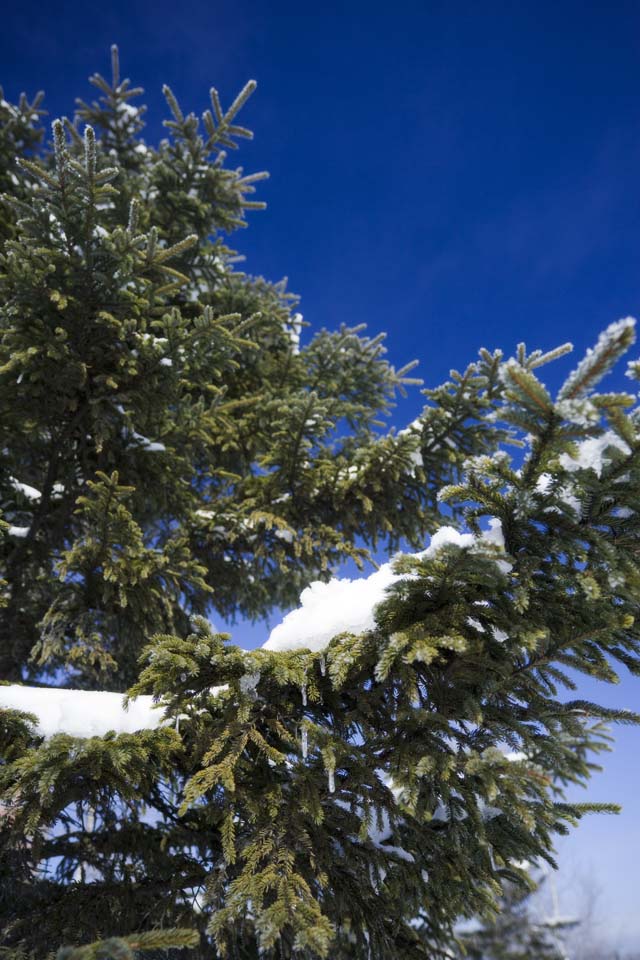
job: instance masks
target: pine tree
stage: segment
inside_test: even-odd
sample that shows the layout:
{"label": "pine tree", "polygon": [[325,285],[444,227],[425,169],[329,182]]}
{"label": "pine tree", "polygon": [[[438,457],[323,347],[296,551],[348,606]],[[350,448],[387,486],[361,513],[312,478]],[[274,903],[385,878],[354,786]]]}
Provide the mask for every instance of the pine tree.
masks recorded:
{"label": "pine tree", "polygon": [[468,960],[567,960],[568,954],[563,943],[562,934],[580,923],[573,918],[539,917],[531,903],[532,891],[538,888],[532,883],[532,888],[508,882],[503,885],[498,911],[486,919],[476,923],[475,928],[462,933],[455,956]]}
{"label": "pine tree", "polygon": [[[638,597],[639,411],[633,394],[594,392],[601,379],[634,342],[632,320],[612,324],[553,399],[535,370],[569,351],[488,353],[425,394],[424,412],[404,431],[384,427],[396,394],[417,381],[385,360],[382,338],[349,326],[300,339],[305,323],[287,287],[242,273],[223,236],[244,225],[259,175],[228,166],[228,152],[251,133],[237,122],[253,83],[225,110],[214,88],[200,123],[166,87],[168,138],[154,147],[142,140],[144,108],[133,105],[141,92],[122,79],[114,47],[111,82],[95,74],[99,100],[79,103],[75,120],[56,120],[47,146],[39,96],[13,105],[0,96],[0,579],[0,928],[7,957],[115,957],[176,946],[195,958],[434,958],[447,955],[457,921],[490,910],[506,881],[522,882],[516,863],[525,858],[553,862],[553,841],[588,812],[614,806],[568,803],[564,788],[587,780],[605,743],[601,721],[637,722],[637,716],[566,696],[579,672],[615,683],[617,664],[639,673]],[[259,617],[297,603],[302,605],[259,650],[245,652],[208,620]],[[374,550],[413,550],[351,585],[330,579],[342,560],[365,564]],[[109,727],[114,694],[128,691],[131,706]]]}

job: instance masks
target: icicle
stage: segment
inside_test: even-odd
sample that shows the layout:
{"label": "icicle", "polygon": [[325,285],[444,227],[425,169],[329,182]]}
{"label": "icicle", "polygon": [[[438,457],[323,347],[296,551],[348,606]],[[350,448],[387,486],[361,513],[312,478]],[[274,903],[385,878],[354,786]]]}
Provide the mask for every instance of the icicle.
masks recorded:
{"label": "icicle", "polygon": [[370,937],[368,931],[364,930],[363,933],[364,938],[367,945],[367,960],[372,960],[372,954],[370,941]]}
{"label": "icicle", "polygon": [[307,728],[303,724],[301,731],[301,747],[302,757],[306,762],[308,755],[308,732]]}
{"label": "icicle", "polygon": [[330,767],[327,771],[328,779],[328,787],[329,793],[333,794],[335,791],[335,771],[334,767]]}
{"label": "icicle", "polygon": [[320,657],[319,663],[321,675],[324,677],[326,674],[326,658],[324,654]]}

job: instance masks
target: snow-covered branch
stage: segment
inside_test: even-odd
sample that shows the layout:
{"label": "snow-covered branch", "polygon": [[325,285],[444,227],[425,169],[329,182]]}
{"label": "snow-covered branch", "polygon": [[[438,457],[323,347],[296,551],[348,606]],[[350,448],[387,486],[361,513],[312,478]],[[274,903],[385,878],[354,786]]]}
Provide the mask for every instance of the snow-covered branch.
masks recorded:
{"label": "snow-covered branch", "polygon": [[[368,577],[352,579],[333,579],[326,583],[315,581],[300,596],[301,606],[287,614],[271,633],[263,649],[274,651],[301,649],[320,651],[326,647],[332,638],[343,632],[362,633],[375,628],[374,609],[385,597],[387,588],[407,575],[394,573],[391,560]],[[65,689],[37,688],[19,685],[0,686],[0,708],[19,710],[36,715],[38,722],[38,732],[47,738],[61,732],[80,737],[102,736],[109,732],[129,733],[142,729],[153,729],[162,724],[163,707],[154,702],[152,696],[140,696],[124,707],[124,695],[119,693]],[[447,543],[469,548],[477,542],[473,534],[460,532],[445,525],[433,535],[428,549],[414,555],[418,558],[431,557]],[[504,547],[500,522],[492,518],[482,540]]]}
{"label": "snow-covered branch", "polygon": [[48,738],[60,732],[79,737],[103,736],[110,731],[118,733],[132,733],[141,729],[154,729],[162,723],[163,707],[154,702],[152,696],[141,696],[131,701],[126,710],[123,703],[124,695],[119,693],[65,689],[40,688],[18,685],[0,685],[0,708],[17,710],[36,715],[38,733]]}

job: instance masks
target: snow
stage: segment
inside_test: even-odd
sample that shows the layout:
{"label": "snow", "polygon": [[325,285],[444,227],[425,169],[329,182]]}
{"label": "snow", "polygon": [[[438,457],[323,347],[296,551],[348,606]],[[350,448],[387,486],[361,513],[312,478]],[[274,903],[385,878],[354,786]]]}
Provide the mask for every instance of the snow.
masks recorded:
{"label": "snow", "polygon": [[[265,650],[282,651],[303,648],[316,652],[324,650],[332,638],[343,632],[358,634],[373,630],[375,626],[374,609],[385,598],[387,588],[407,576],[394,573],[392,560],[366,578],[346,579],[333,578],[328,583],[313,581],[300,595],[300,606],[286,615],[281,622],[273,628],[264,646]],[[429,547],[424,551],[413,556],[417,558],[431,558],[444,546],[453,545],[463,548],[472,547],[477,540],[472,533],[461,533],[452,527],[443,525],[432,537]],[[491,518],[490,529],[481,538],[504,548],[504,539],[499,519]],[[511,566],[505,561],[497,561],[506,566]]]}
{"label": "snow", "polygon": [[[575,495],[571,493],[569,488],[565,485],[558,488],[556,492],[561,501],[568,506],[579,516],[582,508],[579,500]],[[536,482],[535,491],[541,494],[547,494],[551,489],[553,477],[548,473],[541,474]],[[556,506],[545,508],[545,512],[555,511],[560,512]]]}
{"label": "snow", "polygon": [[301,313],[295,313],[291,319],[291,327],[288,331],[292,346],[292,353],[295,355],[299,354],[300,350],[300,337],[302,328],[303,316]]}
{"label": "snow", "polygon": [[[17,710],[35,715],[37,719],[37,732],[46,738],[62,733],[81,738],[104,735],[111,731],[118,734],[131,733],[144,729],[155,729],[172,721],[163,719],[164,706],[155,702],[152,696],[142,695],[130,700],[126,710],[124,704],[124,694],[111,692],[29,687],[20,685],[0,685],[0,708]],[[210,688],[211,695],[215,696],[229,689],[227,684]]]}
{"label": "snow", "polygon": [[519,762],[528,759],[526,753],[519,751],[509,751],[504,753],[505,759],[511,762]]}
{"label": "snow", "polygon": [[165,452],[166,448],[164,444],[160,442],[154,442],[142,435],[132,431],[132,436],[135,440],[139,441],[143,449],[148,452]]}
{"label": "snow", "polygon": [[605,463],[611,459],[604,454],[608,447],[614,447],[626,455],[630,454],[630,448],[617,434],[610,430],[597,437],[586,439],[580,443],[575,458],[566,453],[559,456],[559,463],[569,472],[574,472],[580,469],[593,469],[599,478]]}
{"label": "snow", "polygon": [[494,544],[503,549],[505,548],[504,534],[503,534],[501,521],[498,519],[493,517],[489,519],[489,530],[483,534],[483,539]]}
{"label": "snow", "polygon": [[409,435],[415,435],[421,432],[423,425],[423,421],[421,415],[412,421],[407,427],[398,430],[397,437],[401,437]]}
{"label": "snow", "polygon": [[170,367],[174,364],[171,358],[165,358],[167,357],[160,359],[160,365],[168,367]]}
{"label": "snow", "polygon": [[11,536],[22,538],[24,538],[29,534],[30,527],[25,527],[15,526],[11,525],[13,526],[9,526],[8,533]]}
{"label": "snow", "polygon": [[434,556],[436,552],[444,546],[453,544],[462,548],[473,546],[475,539],[474,535],[470,533],[462,534],[454,528],[449,526],[443,526],[432,535],[430,545],[423,553],[417,556],[430,557]]}
{"label": "snow", "polygon": [[601,413],[592,401],[587,398],[571,399],[560,400],[556,405],[557,412],[566,419],[581,426],[588,427],[598,423],[600,419]]}
{"label": "snow", "polygon": [[[402,429],[397,432],[397,437],[411,436],[416,437],[421,433],[423,426],[423,421],[420,416],[411,422],[408,426]],[[419,450],[414,450],[409,455],[410,461],[414,468],[421,468],[424,466],[422,454]]]}
{"label": "snow", "polygon": [[548,492],[551,486],[552,478],[551,474],[547,473],[542,473],[539,477],[536,482],[535,488],[537,492],[544,494]]}
{"label": "snow", "polygon": [[10,477],[9,482],[15,491],[20,493],[28,499],[31,500],[39,500],[41,497],[41,493],[37,489],[30,485],[19,481],[12,477]]}
{"label": "snow", "polygon": [[129,116],[137,116],[139,112],[137,108],[129,103],[123,102],[119,102],[116,107],[117,111],[121,113],[127,114]]}
{"label": "snow", "polygon": [[294,538],[293,537],[293,532],[289,530],[279,529],[275,529],[275,536],[280,539],[288,543],[292,543]]}
{"label": "snow", "polygon": [[410,455],[410,461],[415,468],[422,468],[424,465],[422,456],[419,451],[412,451]]}
{"label": "snow", "polygon": [[118,733],[132,733],[141,729],[154,729],[162,723],[163,707],[156,704],[151,696],[141,696],[130,702],[127,711],[123,705],[123,694],[109,692],[38,688],[16,685],[0,685],[0,708],[19,710],[36,715],[38,719],[37,729],[40,736],[49,737],[61,732],[78,737],[101,736],[112,730]]}
{"label": "snow", "polygon": [[326,583],[315,581],[303,591],[300,597],[300,607],[286,615],[281,623],[274,627],[264,647],[268,650],[279,651],[305,647],[315,652],[324,649],[332,638],[342,632],[362,633],[374,629],[375,623],[373,611],[376,605],[384,599],[386,588],[400,578],[392,572],[392,563],[387,563],[367,578],[349,579],[333,579]]}

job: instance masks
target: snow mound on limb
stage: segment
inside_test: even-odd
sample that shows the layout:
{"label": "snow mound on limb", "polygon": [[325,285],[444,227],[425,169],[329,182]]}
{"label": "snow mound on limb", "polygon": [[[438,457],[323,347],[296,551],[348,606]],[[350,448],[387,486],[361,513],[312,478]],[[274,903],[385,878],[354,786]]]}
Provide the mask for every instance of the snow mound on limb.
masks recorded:
{"label": "snow mound on limb", "polygon": [[17,710],[35,715],[38,721],[37,732],[47,738],[61,732],[78,737],[102,736],[111,731],[118,733],[131,733],[143,729],[154,729],[161,725],[164,708],[153,701],[152,696],[140,696],[130,702],[126,711],[123,704],[124,695],[120,693],[66,689],[39,688],[17,685],[0,685],[0,708]]}
{"label": "snow mound on limb", "polygon": [[[264,646],[265,650],[282,651],[305,648],[315,652],[323,651],[333,637],[345,632],[358,634],[375,629],[374,609],[385,598],[388,587],[407,576],[393,573],[393,561],[389,561],[367,578],[345,579],[332,578],[328,583],[315,581],[301,593],[299,608],[288,613],[278,625],[273,628]],[[472,547],[477,540],[472,533],[461,533],[451,526],[443,526],[432,535],[429,548],[412,556],[420,559],[434,556],[442,547],[453,544],[462,548]],[[504,540],[499,519],[490,518],[488,530],[482,539],[504,549]],[[507,561],[497,561],[507,567]]]}

